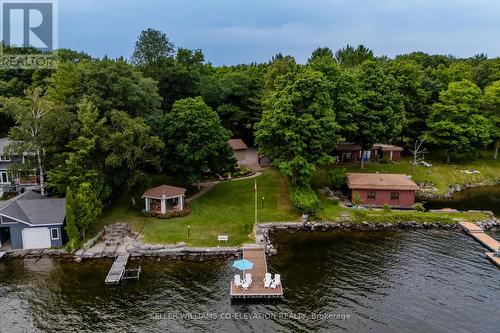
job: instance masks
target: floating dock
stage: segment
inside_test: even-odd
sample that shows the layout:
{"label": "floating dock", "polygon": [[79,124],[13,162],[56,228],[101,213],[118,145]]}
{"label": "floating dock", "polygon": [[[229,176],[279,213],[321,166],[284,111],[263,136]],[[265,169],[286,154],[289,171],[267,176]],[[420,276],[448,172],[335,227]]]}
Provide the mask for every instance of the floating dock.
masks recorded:
{"label": "floating dock", "polygon": [[3,259],[6,254],[6,252],[1,252],[0,250],[0,261]]}
{"label": "floating dock", "polygon": [[486,257],[499,267],[500,267],[500,257],[494,254],[500,249],[500,242],[494,239],[485,233],[483,229],[479,227],[474,223],[462,221],[457,223],[465,230],[466,234],[467,233],[477,241],[489,249],[494,252],[485,252]]}
{"label": "floating dock", "polygon": [[252,274],[252,283],[248,290],[244,290],[240,287],[236,287],[234,284],[234,280],[231,281],[230,286],[230,295],[232,299],[278,299],[283,298],[283,292],[282,283],[274,289],[270,288],[265,288],[263,282],[265,274],[267,271],[267,261],[265,251],[263,246],[249,246],[243,248],[243,258],[253,262],[253,268],[250,270],[246,270],[243,272]]}
{"label": "floating dock", "polygon": [[137,269],[126,269],[127,264],[131,253],[126,253],[128,254],[118,256],[115,260],[113,264],[106,277],[105,282],[107,284],[119,284],[123,280],[134,279],[138,280],[141,272],[141,266]]}

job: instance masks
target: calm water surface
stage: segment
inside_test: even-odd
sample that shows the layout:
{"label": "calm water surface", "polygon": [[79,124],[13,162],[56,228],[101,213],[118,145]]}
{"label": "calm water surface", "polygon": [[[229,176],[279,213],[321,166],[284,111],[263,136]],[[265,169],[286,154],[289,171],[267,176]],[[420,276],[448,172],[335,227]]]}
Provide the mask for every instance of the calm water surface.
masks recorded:
{"label": "calm water surface", "polygon": [[500,216],[500,186],[493,186],[491,187],[473,188],[458,192],[454,195],[453,199],[443,200],[430,200],[425,203],[426,208],[431,209],[452,208],[462,210],[491,210],[496,216]]}
{"label": "calm water surface", "polygon": [[[156,332],[163,331],[182,332],[186,331],[205,332],[327,332],[337,330],[359,332],[500,332],[500,271],[484,257],[484,248],[460,232],[438,231],[416,231],[398,233],[378,232],[365,233],[349,232],[337,232],[317,234],[284,234],[279,237],[279,254],[269,260],[270,271],[282,273],[286,299],[280,302],[246,303],[231,303],[228,296],[228,282],[234,273],[228,261],[201,263],[142,261],[143,273],[139,282],[130,282],[118,287],[105,286],[104,280],[111,261],[91,261],[80,264],[43,259],[33,266],[24,266],[21,261],[9,260],[0,263],[0,331],[5,332]],[[232,319],[210,319],[211,313]],[[182,314],[191,314],[197,318],[181,319]],[[344,315],[344,320],[331,318],[335,315]],[[500,240],[500,233],[490,234]],[[259,320],[249,316],[267,317]]]}

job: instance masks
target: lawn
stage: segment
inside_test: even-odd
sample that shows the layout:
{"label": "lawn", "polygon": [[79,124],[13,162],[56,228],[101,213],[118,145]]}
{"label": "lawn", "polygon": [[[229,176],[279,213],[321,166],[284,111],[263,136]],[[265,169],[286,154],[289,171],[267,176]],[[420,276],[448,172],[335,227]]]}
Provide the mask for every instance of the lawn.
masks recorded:
{"label": "lawn", "polygon": [[[360,168],[359,164],[331,165],[318,169],[313,178],[313,186],[316,190],[321,201],[322,206],[319,212],[319,216],[325,220],[334,221],[339,218],[341,213],[352,213],[351,209],[341,207],[335,202],[326,198],[324,195],[320,194],[318,190],[329,185],[328,178],[328,172],[334,168],[344,167],[349,172],[360,172],[401,173],[411,175],[414,180],[418,183],[427,181],[434,184],[440,194],[446,193],[451,185],[457,184],[478,183],[493,185],[500,181],[500,161],[491,159],[491,152],[486,152],[482,158],[471,161],[464,160],[460,163],[454,164],[448,164],[441,162],[442,158],[438,155],[433,159],[426,159],[434,165],[430,167],[418,166],[413,168],[408,158],[403,158],[401,162],[392,164],[369,163],[364,169]],[[441,216],[452,218],[463,218],[473,220],[479,220],[487,218],[484,214],[478,213],[426,213],[410,211],[393,211],[389,213],[379,210],[371,210],[366,213],[370,216],[412,214],[426,216],[431,218]],[[481,173],[474,175],[463,175],[460,170],[475,169]]]}
{"label": "lawn", "polygon": [[[184,242],[191,246],[218,246],[217,236],[222,234],[230,236],[227,245],[238,245],[249,242],[253,242],[254,208],[254,179],[228,181],[218,184],[206,194],[192,202],[192,213],[186,217],[171,219],[161,219],[144,217],[139,210],[132,208],[129,200],[123,196],[104,212],[96,228],[100,228],[104,225],[119,222],[125,222],[130,224],[144,236],[144,241],[148,243],[160,243],[169,244]],[[298,213],[293,207],[289,199],[288,187],[285,178],[275,170],[267,170],[261,176],[257,177],[258,191],[258,221],[293,221],[298,219]],[[190,226],[190,238],[187,237],[188,226]]]}
{"label": "lawn", "polygon": [[[370,163],[362,170],[359,165],[355,164],[329,166],[318,170],[313,180],[313,184],[315,188],[324,187],[328,185],[327,175],[329,170],[336,167],[345,167],[348,172],[361,172],[400,173],[412,175],[414,181],[418,183],[422,183],[426,181],[434,184],[437,189],[439,194],[443,194],[447,192],[450,185],[473,183],[481,183],[493,185],[500,181],[500,160],[494,160],[485,156],[483,159],[477,159],[473,161],[466,161],[459,164],[447,164],[437,160],[427,160],[434,165],[431,167],[418,166],[413,169],[409,159],[405,158],[399,163],[390,163],[386,164]],[[460,170],[467,170],[472,169],[479,171],[479,174],[471,175],[463,175]]]}
{"label": "lawn", "polygon": [[[440,218],[445,217],[451,219],[455,219],[457,218],[472,221],[477,221],[489,219],[489,217],[485,214],[477,212],[448,212],[444,213],[424,212],[417,212],[413,210],[391,210],[389,213],[381,209],[370,209],[368,210],[363,210],[367,216],[367,220],[370,220],[370,217],[378,218],[379,217],[387,217],[387,222],[391,221],[391,216],[393,217],[400,216],[398,217],[408,216],[408,220],[411,220],[411,217],[428,219],[430,221],[435,218]],[[322,220],[329,221],[338,221],[342,215],[346,217],[355,218],[354,209],[342,207],[335,201],[328,199],[323,194],[318,194],[321,202],[321,208],[319,211],[319,215]]]}

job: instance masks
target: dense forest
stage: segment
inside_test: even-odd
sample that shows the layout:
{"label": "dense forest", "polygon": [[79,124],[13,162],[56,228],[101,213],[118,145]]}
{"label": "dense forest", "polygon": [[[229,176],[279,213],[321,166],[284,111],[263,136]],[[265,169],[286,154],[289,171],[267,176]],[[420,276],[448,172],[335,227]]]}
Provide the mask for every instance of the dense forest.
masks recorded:
{"label": "dense forest", "polygon": [[[266,63],[216,67],[207,62],[201,50],[191,50],[173,45],[164,33],[149,28],[140,34],[130,59],[96,59],[86,54],[64,49],[58,51],[59,65],[55,70],[0,70],[0,137],[9,136],[14,142],[9,148],[12,152],[29,151],[34,167],[38,169],[43,190],[61,194],[68,192],[89,207],[76,207],[83,230],[99,214],[102,204],[123,191],[135,194],[147,184],[148,175],[159,172],[174,175],[186,183],[195,183],[207,173],[225,174],[234,170],[235,162],[227,142],[230,137],[242,139],[273,159],[273,163],[290,181],[293,202],[306,212],[316,200],[309,183],[316,166],[331,161],[336,142],[345,140],[356,143],[367,149],[374,143],[396,143],[409,148],[417,140],[425,140],[426,146],[447,152],[447,160],[451,162],[456,154],[476,155],[480,150],[491,149],[492,158],[497,158],[500,141],[500,58],[491,59],[482,54],[464,59],[443,55],[433,55],[417,52],[397,56],[393,59],[375,55],[369,48],[347,46],[335,52],[324,46],[316,49],[305,64],[298,64],[292,56],[277,54]],[[6,52],[37,52],[6,48]]]}

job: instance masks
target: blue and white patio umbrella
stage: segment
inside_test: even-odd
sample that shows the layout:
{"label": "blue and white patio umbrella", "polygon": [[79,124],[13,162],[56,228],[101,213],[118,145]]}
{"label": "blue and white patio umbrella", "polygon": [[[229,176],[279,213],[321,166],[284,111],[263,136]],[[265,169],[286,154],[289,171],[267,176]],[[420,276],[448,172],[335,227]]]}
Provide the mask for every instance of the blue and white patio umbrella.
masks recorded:
{"label": "blue and white patio umbrella", "polygon": [[250,261],[245,259],[241,259],[239,260],[235,260],[233,263],[232,267],[233,267],[244,272],[246,270],[251,270],[253,267],[253,263]]}

